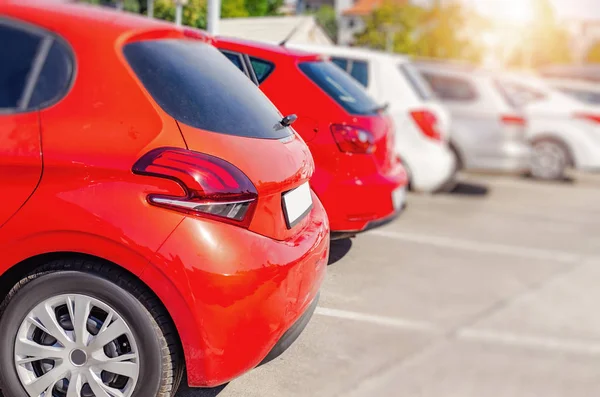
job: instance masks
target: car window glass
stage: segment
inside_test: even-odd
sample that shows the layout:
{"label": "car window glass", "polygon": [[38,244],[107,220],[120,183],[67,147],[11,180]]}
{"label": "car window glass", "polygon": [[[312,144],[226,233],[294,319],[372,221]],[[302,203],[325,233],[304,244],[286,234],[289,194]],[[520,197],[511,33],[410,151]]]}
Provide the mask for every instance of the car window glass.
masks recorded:
{"label": "car window glass", "polygon": [[239,69],[244,72],[245,72],[243,66],[242,60],[239,54],[223,51],[222,52],[224,56],[228,59]]}
{"label": "car window glass", "polygon": [[2,46],[0,53],[0,110],[17,109],[26,86],[28,77],[42,40],[40,36],[18,29],[8,26],[0,24],[0,42]]}
{"label": "car window glass", "polygon": [[409,63],[403,63],[398,66],[400,70],[415,93],[419,98],[425,101],[429,100],[434,96],[430,88],[419,72]]}
{"label": "car window glass", "polygon": [[348,70],[348,60],[343,58],[332,57],[331,60],[332,62],[343,70],[346,71]]}
{"label": "car window glass", "polygon": [[546,96],[542,91],[521,83],[508,80],[497,80],[495,83],[501,93],[509,104],[514,107],[518,108],[537,101],[543,100]]}
{"label": "car window glass", "polygon": [[584,103],[595,105],[600,105],[600,92],[588,91],[580,89],[574,89],[562,87],[557,88],[562,92]]}
{"label": "car window glass", "polygon": [[368,66],[367,62],[354,60],[353,59],[350,73],[359,83],[365,87],[367,87],[369,82],[368,71]]}
{"label": "car window glass", "polygon": [[175,119],[192,127],[225,134],[256,138],[279,139],[291,135],[290,128],[281,128],[281,115],[270,101],[248,77],[242,73],[214,47],[198,41],[170,39],[141,41],[128,44],[124,47],[125,57],[147,90],[161,108]]}
{"label": "car window glass", "polygon": [[259,84],[263,82],[270,74],[274,69],[274,65],[270,62],[262,60],[257,58],[251,57],[250,60],[252,67],[253,68]]}
{"label": "car window glass", "polygon": [[474,86],[467,80],[462,78],[446,76],[443,76],[427,72],[423,72],[422,74],[425,79],[438,98],[443,100],[458,101],[463,101],[468,102],[473,101],[478,97]]}
{"label": "car window glass", "polygon": [[352,114],[363,115],[369,115],[376,114],[378,106],[361,85],[349,75],[330,62],[317,61],[319,62],[302,62],[299,66],[302,72],[325,92],[329,96],[339,104],[347,111]]}
{"label": "car window glass", "polygon": [[56,100],[66,93],[71,81],[74,70],[72,57],[68,48],[58,40],[54,40],[47,54],[46,59],[39,76],[29,104],[30,107],[41,107]]}

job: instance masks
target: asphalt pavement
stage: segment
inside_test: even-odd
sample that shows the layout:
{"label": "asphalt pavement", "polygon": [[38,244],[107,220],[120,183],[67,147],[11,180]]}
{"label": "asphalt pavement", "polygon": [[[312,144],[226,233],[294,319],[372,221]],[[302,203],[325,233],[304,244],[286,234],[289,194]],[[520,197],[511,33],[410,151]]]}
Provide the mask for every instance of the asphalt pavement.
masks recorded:
{"label": "asphalt pavement", "polygon": [[193,390],[183,387],[176,397],[361,396],[444,397],[587,397],[600,395],[600,175],[576,175],[577,182],[543,183],[514,177],[469,175],[461,177],[463,181],[455,193],[440,195],[409,195],[407,211],[394,223],[351,239],[333,243],[331,262],[316,313],[303,335],[283,356],[217,389]]}

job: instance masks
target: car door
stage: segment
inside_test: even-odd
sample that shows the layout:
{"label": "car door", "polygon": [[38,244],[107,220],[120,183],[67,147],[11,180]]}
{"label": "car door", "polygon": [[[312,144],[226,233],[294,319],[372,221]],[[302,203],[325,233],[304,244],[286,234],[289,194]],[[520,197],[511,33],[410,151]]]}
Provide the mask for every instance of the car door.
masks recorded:
{"label": "car door", "polygon": [[39,61],[40,51],[48,51],[44,37],[29,29],[0,18],[0,86],[0,188],[2,195],[0,202],[0,228],[8,221],[30,197],[39,182],[42,172],[41,142],[39,114],[37,109],[29,107],[35,84],[41,68]]}

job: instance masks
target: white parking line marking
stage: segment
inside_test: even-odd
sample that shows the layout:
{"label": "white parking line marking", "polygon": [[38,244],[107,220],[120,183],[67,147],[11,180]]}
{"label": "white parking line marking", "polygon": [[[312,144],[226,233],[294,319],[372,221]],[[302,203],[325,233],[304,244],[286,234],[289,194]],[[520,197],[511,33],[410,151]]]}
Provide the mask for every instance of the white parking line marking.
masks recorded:
{"label": "white parking line marking", "polygon": [[463,340],[474,341],[473,340],[503,345],[518,347],[533,348],[541,350],[556,352],[592,355],[600,355],[600,343],[591,341],[566,338],[559,338],[529,335],[523,335],[487,330],[471,329],[467,328],[460,330],[457,334],[457,338]]}
{"label": "white parking line marking", "polygon": [[317,307],[315,313],[319,315],[338,318],[384,326],[408,330],[412,330],[431,333],[442,332],[435,325],[425,322],[396,318],[367,314],[355,312],[321,307]]}
{"label": "white parking line marking", "polygon": [[424,244],[453,249],[465,250],[475,252],[508,255],[534,259],[549,260],[571,263],[580,260],[582,256],[570,252],[540,249],[501,244],[480,242],[472,240],[458,239],[447,237],[408,233],[394,232],[382,230],[373,230],[368,234],[399,240],[415,243]]}

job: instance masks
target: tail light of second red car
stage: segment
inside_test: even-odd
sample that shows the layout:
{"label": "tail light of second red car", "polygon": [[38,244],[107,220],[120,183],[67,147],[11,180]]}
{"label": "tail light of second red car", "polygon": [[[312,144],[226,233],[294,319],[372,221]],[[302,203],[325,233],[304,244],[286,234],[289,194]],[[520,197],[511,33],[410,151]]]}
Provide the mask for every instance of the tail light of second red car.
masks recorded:
{"label": "tail light of second red car", "polygon": [[338,147],[342,152],[360,154],[369,154],[374,153],[376,148],[375,141],[373,134],[367,131],[357,127],[345,125],[333,124],[331,128],[332,133]]}

